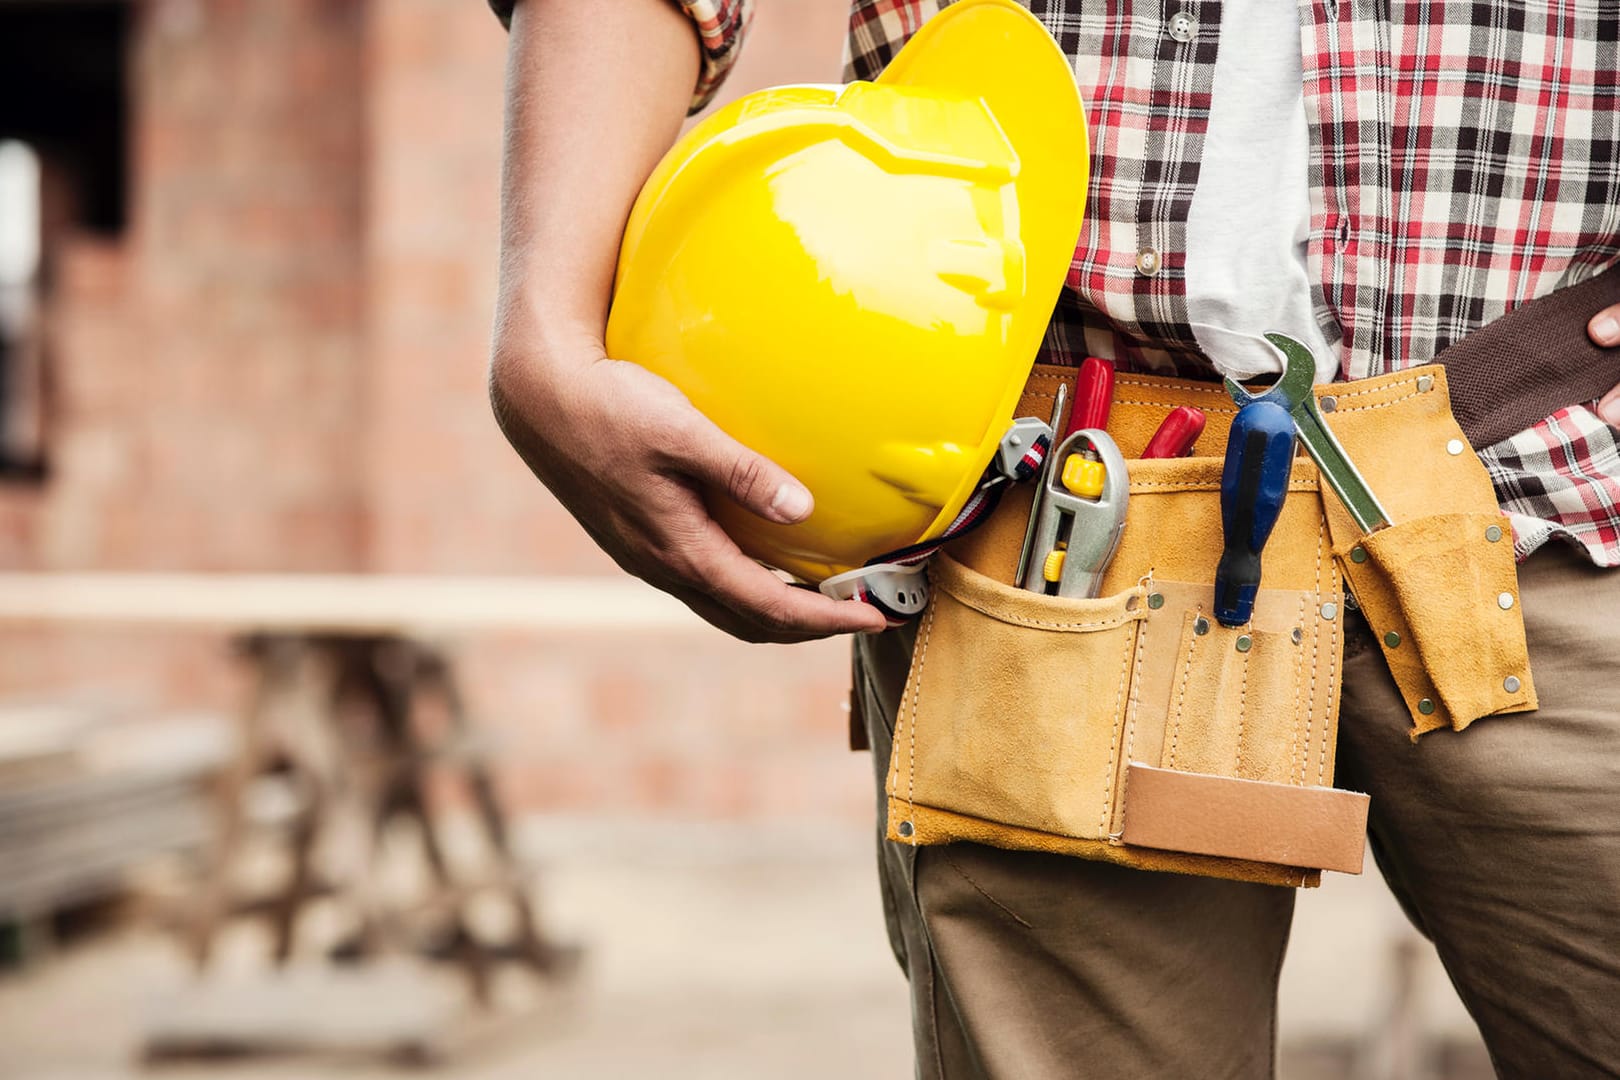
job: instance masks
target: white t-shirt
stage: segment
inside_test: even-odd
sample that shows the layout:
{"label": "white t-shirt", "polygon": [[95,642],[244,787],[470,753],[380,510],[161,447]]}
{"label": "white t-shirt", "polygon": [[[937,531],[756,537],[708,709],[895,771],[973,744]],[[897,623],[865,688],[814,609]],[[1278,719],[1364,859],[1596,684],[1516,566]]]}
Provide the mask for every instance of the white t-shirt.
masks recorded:
{"label": "white t-shirt", "polygon": [[1276,356],[1258,336],[1269,329],[1286,333],[1310,347],[1318,362],[1318,381],[1330,381],[1339,366],[1338,352],[1316,322],[1306,248],[1309,221],[1308,170],[1309,137],[1303,98],[1300,26],[1294,0],[1223,0],[1210,120],[1187,225],[1185,272],[1189,317],[1200,345],[1223,373],[1238,378],[1279,370]]}

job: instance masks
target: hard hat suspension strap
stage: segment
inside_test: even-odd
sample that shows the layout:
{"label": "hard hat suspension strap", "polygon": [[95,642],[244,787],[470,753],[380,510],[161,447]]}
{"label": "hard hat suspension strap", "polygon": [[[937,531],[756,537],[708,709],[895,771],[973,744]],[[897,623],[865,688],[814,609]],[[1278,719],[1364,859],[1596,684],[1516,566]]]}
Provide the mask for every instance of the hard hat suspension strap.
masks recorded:
{"label": "hard hat suspension strap", "polygon": [[1019,418],[1009,429],[975,491],[941,536],[870,559],[863,567],[823,581],[821,592],[839,599],[858,599],[873,605],[884,614],[891,627],[900,625],[921,613],[926,604],[929,591],[923,563],[944,544],[974,529],[988,519],[1011,483],[1021,482],[1038,475],[1052,444],[1052,428],[1036,418]]}

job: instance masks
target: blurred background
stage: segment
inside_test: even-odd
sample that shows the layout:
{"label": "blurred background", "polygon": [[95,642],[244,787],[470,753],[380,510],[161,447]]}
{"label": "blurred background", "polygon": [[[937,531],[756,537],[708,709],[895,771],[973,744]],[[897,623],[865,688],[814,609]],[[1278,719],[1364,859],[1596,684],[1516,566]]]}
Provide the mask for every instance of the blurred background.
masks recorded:
{"label": "blurred background", "polygon": [[[900,1077],[912,1072],[906,990],[886,944],[873,869],[871,762],[846,748],[847,645],[752,647],[733,643],[619,573],[508,451],[489,415],[483,380],[494,285],[504,32],[480,0],[0,0],[0,1077],[393,1075],[403,1069],[473,1077]],[[1282,1013],[1284,1077],[1488,1077],[1484,1055],[1428,946],[1413,936],[1374,874],[1302,894]],[[767,84],[838,79],[844,0],[761,0],[753,36],[721,100]]]}

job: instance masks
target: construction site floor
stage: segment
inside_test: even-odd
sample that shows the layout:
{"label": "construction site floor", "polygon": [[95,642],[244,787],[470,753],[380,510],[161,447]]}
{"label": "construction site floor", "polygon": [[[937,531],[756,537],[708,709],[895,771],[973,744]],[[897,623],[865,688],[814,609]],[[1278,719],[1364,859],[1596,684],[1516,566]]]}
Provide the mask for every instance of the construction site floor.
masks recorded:
{"label": "construction site floor", "polygon": [[[569,988],[537,990],[519,973],[504,986],[501,1016],[472,1020],[449,973],[384,968],[365,983],[337,983],[297,999],[320,1003],[323,1045],[294,1055],[142,1061],[154,1016],[200,990],[173,939],[141,921],[64,946],[17,973],[0,977],[0,1076],[8,1080],[105,1080],[371,1078],[437,1074],[470,1079],[653,1077],[670,1080],[903,1078],[912,1075],[907,996],[885,938],[875,885],[871,834],[860,825],[742,826],[544,819],[526,823],[522,846],[536,857],[539,904],[548,924],[588,948],[585,968]],[[1359,878],[1330,875],[1323,888],[1302,893],[1284,980],[1281,1026],[1282,1080],[1482,1080],[1491,1074],[1473,1029],[1426,943],[1418,947],[1375,872]],[[262,942],[246,927],[224,951],[202,992],[224,994],[263,982]],[[426,1027],[456,1016],[423,1039],[432,1062],[391,1060],[382,1053],[390,1014]],[[1411,956],[1406,996],[1398,990],[1401,950]],[[293,977],[320,980],[324,969],[305,963]]]}

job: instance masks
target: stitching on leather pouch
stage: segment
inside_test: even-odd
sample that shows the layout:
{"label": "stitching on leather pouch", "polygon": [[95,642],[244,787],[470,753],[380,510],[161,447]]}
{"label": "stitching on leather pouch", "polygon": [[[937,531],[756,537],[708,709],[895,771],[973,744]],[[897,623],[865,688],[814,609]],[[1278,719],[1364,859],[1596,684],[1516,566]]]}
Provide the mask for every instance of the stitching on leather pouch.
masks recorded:
{"label": "stitching on leather pouch", "polygon": [[1319,520],[1314,600],[1316,615],[1311,621],[1311,671],[1309,703],[1305,716],[1304,744],[1300,747],[1297,760],[1299,780],[1304,786],[1308,773],[1308,760],[1317,704],[1315,696],[1319,658],[1321,625],[1320,606],[1323,601],[1321,578],[1327,522],[1325,512]]}
{"label": "stitching on leather pouch", "polygon": [[[1169,768],[1175,768],[1175,759],[1179,736],[1179,729],[1184,710],[1185,691],[1189,678],[1195,647],[1199,636],[1193,633],[1189,638],[1189,643],[1182,669],[1182,674],[1176,702],[1175,719],[1172,728],[1170,753],[1166,763]],[[1201,606],[1194,610],[1201,615]]]}
{"label": "stitching on leather pouch", "polygon": [[[1125,756],[1127,763],[1133,758],[1134,750],[1135,715],[1138,706],[1141,680],[1142,659],[1144,654],[1146,635],[1139,626],[1136,635],[1135,658],[1132,682],[1127,708],[1126,725]],[[1128,791],[1129,768],[1126,768],[1121,780],[1118,800],[1121,814],[1123,814]],[[1119,842],[1119,833],[1108,833],[1109,842]]]}
{"label": "stitching on leather pouch", "polygon": [[[1219,487],[1212,487],[1206,483],[1178,481],[1142,481],[1132,480],[1131,485],[1133,490],[1159,489],[1179,491],[1205,491],[1215,494]],[[1320,481],[1294,478],[1290,480],[1288,491],[1320,491]]]}
{"label": "stitching on leather pouch", "polygon": [[1372,411],[1402,404],[1416,395],[1415,392],[1388,401],[1372,404],[1348,406],[1335,411],[1341,412]]}
{"label": "stitching on leather pouch", "polygon": [[1416,380],[1421,376],[1414,376],[1407,379],[1398,379],[1377,387],[1371,387],[1334,395],[1337,399],[1342,401],[1347,398],[1386,393],[1399,388],[1406,387],[1410,388],[1405,396],[1409,397],[1416,393]]}
{"label": "stitching on leather pouch", "polygon": [[[1122,405],[1148,407],[1157,409],[1169,407],[1169,403],[1162,400],[1138,400],[1121,398],[1116,400],[1115,404]],[[1235,415],[1237,408],[1199,407],[1206,413]]]}
{"label": "stitching on leather pouch", "polygon": [[[1299,742],[1300,693],[1306,682],[1301,676],[1300,668],[1303,664],[1304,650],[1300,647],[1295,654],[1295,703],[1293,712],[1294,722],[1291,726],[1290,773],[1290,783],[1294,782],[1301,757]],[[1306,594],[1300,594],[1296,623],[1303,629],[1305,624]],[[1320,546],[1318,552],[1318,564],[1320,564]],[[1314,684],[1314,664],[1311,676]]]}
{"label": "stitching on leather pouch", "polygon": [[1115,715],[1108,762],[1103,775],[1101,809],[1098,825],[1099,836],[1106,836],[1107,830],[1111,782],[1117,768],[1117,753],[1129,675],[1131,668],[1131,641],[1123,648],[1120,681],[1116,692]]}
{"label": "stitching on leather pouch", "polygon": [[[938,604],[931,604],[928,609],[918,650],[912,696],[909,738],[908,743],[908,780],[906,801],[908,806],[908,813],[914,812],[916,721],[926,655]],[[915,831],[910,843],[916,846]],[[898,767],[897,757],[894,764]],[[896,738],[899,733],[897,725]]]}
{"label": "stitching on leather pouch", "polygon": [[1239,713],[1235,744],[1234,777],[1241,777],[1243,756],[1243,734],[1245,727],[1247,686],[1253,645],[1250,652],[1242,653],[1242,672],[1240,688]]}
{"label": "stitching on leather pouch", "polygon": [[[1176,389],[1199,393],[1215,395],[1230,400],[1223,386],[1212,384],[1208,386],[1181,386]],[[1151,391],[1158,389],[1155,385],[1125,376],[1116,376],[1116,385],[1125,385],[1134,386]],[[1163,401],[1139,403],[1140,404],[1164,405]]]}
{"label": "stitching on leather pouch", "polygon": [[[1326,759],[1329,742],[1329,728],[1334,701],[1334,691],[1337,680],[1338,644],[1340,626],[1343,620],[1342,616],[1333,621],[1330,633],[1329,673],[1326,708],[1323,713],[1323,723],[1317,779],[1317,786],[1324,785]],[[1330,585],[1336,585],[1338,576],[1336,567],[1330,565]],[[1334,587],[1334,595],[1339,595],[1339,589]]]}
{"label": "stitching on leather pouch", "polygon": [[942,590],[956,602],[1004,624],[1017,625],[1033,628],[1060,630],[1114,629],[1128,622],[1140,620],[1143,616],[1140,611],[1123,611],[1100,620],[1060,622],[1044,620],[1028,616],[992,611],[988,606],[975,602],[969,598],[948,590]]}

